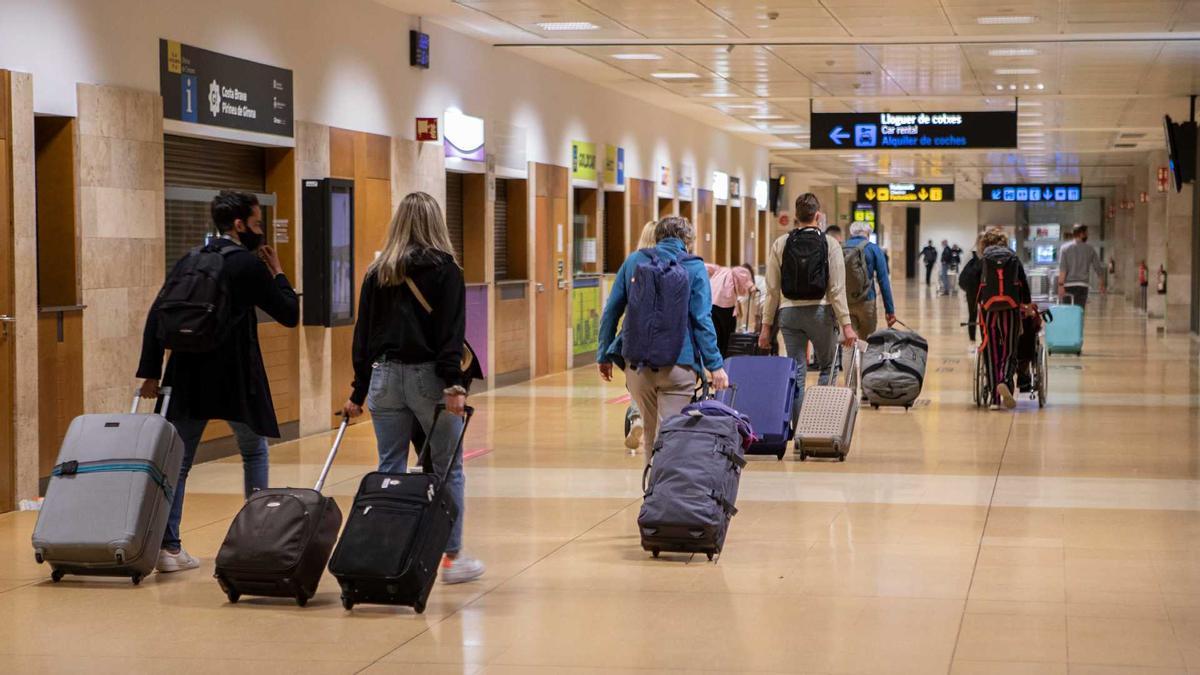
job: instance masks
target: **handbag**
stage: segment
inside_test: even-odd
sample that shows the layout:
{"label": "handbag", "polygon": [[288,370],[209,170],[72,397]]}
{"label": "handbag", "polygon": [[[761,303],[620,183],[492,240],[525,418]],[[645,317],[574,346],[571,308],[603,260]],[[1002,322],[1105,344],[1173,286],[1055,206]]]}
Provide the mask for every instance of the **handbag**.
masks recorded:
{"label": "handbag", "polygon": [[[484,374],[480,363],[472,347],[464,338],[463,353],[460,363],[460,368],[464,382],[468,383],[472,380],[484,380]],[[405,278],[404,281],[416,300],[426,312],[432,316],[433,308],[411,278]]]}

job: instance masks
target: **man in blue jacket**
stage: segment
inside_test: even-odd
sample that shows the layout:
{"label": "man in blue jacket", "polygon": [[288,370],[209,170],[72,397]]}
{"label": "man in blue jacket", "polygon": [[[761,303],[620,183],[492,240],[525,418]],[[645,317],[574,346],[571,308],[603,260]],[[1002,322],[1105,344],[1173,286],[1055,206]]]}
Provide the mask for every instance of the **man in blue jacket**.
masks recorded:
{"label": "man in blue jacket", "polygon": [[[679,261],[688,279],[686,320],[679,314],[681,335],[654,334],[647,325],[630,326],[635,311],[641,317],[653,313],[667,315],[667,311],[654,311],[671,304],[656,304],[656,308],[635,308],[629,303],[638,272],[644,273],[653,258],[642,251],[635,251],[625,260],[617,274],[601,319],[597,359],[600,375],[606,381],[611,381],[614,362],[625,368],[626,386],[642,414],[647,447],[652,447],[660,420],[678,414],[691,401],[698,377],[708,370],[713,390],[723,390],[728,384],[711,317],[712,307],[710,283],[703,259],[687,254],[695,238],[694,228],[686,218],[669,216],[659,221],[655,233],[657,244],[652,253],[659,261]],[[642,355],[635,352],[648,341],[652,342],[657,338],[672,344],[652,344],[652,351],[675,353],[675,340],[679,339],[678,354],[671,364],[653,365],[635,363]],[[620,337],[616,335],[618,323],[628,307],[630,311]],[[665,319],[655,318],[655,325],[666,331],[670,325]],[[638,347],[632,350],[630,342],[638,342]]]}
{"label": "man in blue jacket", "polygon": [[877,245],[868,241],[871,230],[868,223],[857,221],[850,226],[851,237],[845,242],[845,251],[861,247],[867,271],[867,287],[864,292],[866,300],[858,303],[850,302],[849,310],[853,326],[857,334],[865,338],[877,329],[876,284],[882,297],[888,327],[892,327],[897,321],[887,261],[882,249]]}

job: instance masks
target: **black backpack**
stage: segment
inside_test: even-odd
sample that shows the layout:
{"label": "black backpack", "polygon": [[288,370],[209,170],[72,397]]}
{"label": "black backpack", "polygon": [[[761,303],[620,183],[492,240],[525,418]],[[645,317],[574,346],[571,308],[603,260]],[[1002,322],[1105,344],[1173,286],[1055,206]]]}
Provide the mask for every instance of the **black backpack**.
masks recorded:
{"label": "black backpack", "polygon": [[228,335],[231,324],[232,305],[228,284],[223,274],[226,256],[242,248],[235,246],[222,247],[202,246],[192,250],[177,265],[159,293],[157,302],[158,322],[157,336],[165,348],[173,351],[196,353],[214,351]]}
{"label": "black backpack", "polygon": [[828,286],[829,269],[828,262],[828,245],[825,234],[815,227],[806,227],[794,230],[789,234],[783,251],[781,267],[781,289],[784,296],[791,300],[819,300],[825,297]]}
{"label": "black backpack", "polygon": [[982,260],[982,271],[977,299],[982,310],[1001,309],[1014,309],[1020,307],[1021,287],[1020,277],[1021,265],[1018,257],[1006,249],[997,253],[989,249]]}

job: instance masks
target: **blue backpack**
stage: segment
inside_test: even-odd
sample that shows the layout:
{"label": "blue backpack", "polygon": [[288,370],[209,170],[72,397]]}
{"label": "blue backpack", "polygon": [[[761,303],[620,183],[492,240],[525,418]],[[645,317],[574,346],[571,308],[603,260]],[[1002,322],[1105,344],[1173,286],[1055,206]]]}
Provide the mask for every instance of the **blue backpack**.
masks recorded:
{"label": "blue backpack", "polygon": [[696,257],[684,254],[673,260],[659,255],[655,248],[640,249],[645,259],[637,265],[629,283],[627,307],[623,324],[623,343],[622,354],[629,368],[666,368],[676,365],[688,332],[691,279],[683,263]]}

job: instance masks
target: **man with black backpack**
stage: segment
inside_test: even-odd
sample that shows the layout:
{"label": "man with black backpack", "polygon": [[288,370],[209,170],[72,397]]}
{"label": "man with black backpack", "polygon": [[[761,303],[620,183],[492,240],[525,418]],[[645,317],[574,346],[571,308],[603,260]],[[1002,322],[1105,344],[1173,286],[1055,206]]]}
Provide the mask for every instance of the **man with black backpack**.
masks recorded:
{"label": "man with black backpack", "polygon": [[184,442],[185,452],[156,569],[164,573],[196,568],[200,563],[182,548],[179,529],[187,477],[208,420],[226,420],[234,432],[243,460],[245,495],[268,486],[268,451],[266,438],[280,435],[257,334],[257,308],[289,328],[299,323],[299,300],[282,270],[278,257],[272,247],[263,245],[262,212],[255,195],[224,190],[211,202],[211,216],[220,236],[208,244],[193,249],[177,262],[149,311],[145,325],[138,377],[144,379],[140,394],[147,399],[158,396],[164,351],[172,351],[162,383],[173,388],[168,415]]}
{"label": "man with black backpack", "polygon": [[[698,377],[703,378],[706,370],[711,373],[711,385],[714,390],[726,389],[728,383],[712,320],[711,284],[703,260],[689,253],[695,237],[694,228],[685,217],[669,216],[660,220],[655,230],[656,246],[635,251],[625,260],[616,276],[600,322],[597,362],[602,379],[611,382],[614,362],[625,370],[627,388],[642,414],[647,449],[653,447],[660,421],[677,414],[692,401]],[[616,335],[617,325],[624,314],[620,337]]]}
{"label": "man with black backpack", "polygon": [[933,267],[938,258],[938,251],[934,246],[932,240],[929,240],[926,246],[920,251],[920,255],[925,266],[925,273],[926,285],[930,285],[931,281],[931,275]]}
{"label": "man with black backpack", "polygon": [[771,246],[766,270],[768,294],[759,344],[764,349],[769,347],[772,328],[770,323],[779,307],[779,320],[788,354],[799,364],[800,379],[796,404],[794,410],[798,411],[803,401],[808,344],[812,341],[816,362],[820,369],[819,384],[828,384],[832,377],[836,345],[839,337],[848,348],[856,343],[858,336],[851,324],[846,295],[844,258],[840,244],[835,238],[821,231],[817,225],[822,215],[818,198],[811,193],[805,193],[796,200],[796,228],[786,235],[779,237]]}

